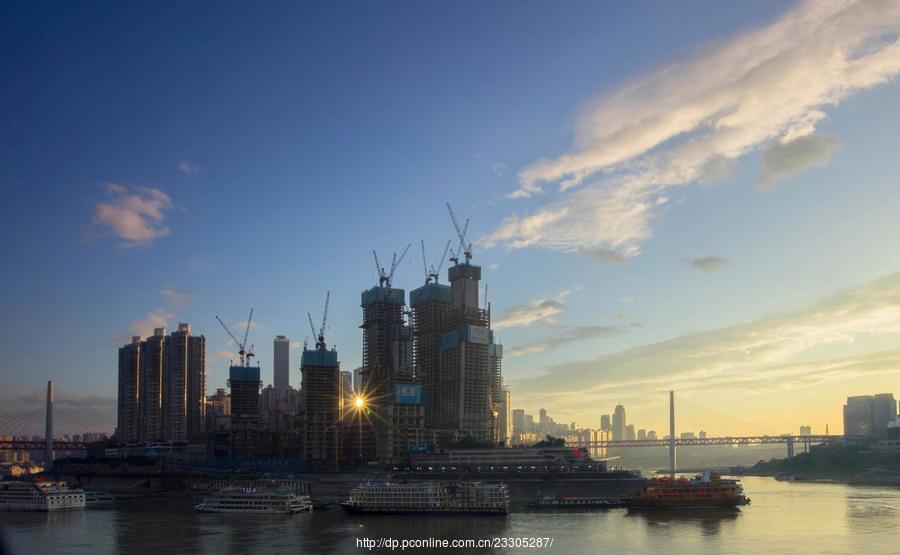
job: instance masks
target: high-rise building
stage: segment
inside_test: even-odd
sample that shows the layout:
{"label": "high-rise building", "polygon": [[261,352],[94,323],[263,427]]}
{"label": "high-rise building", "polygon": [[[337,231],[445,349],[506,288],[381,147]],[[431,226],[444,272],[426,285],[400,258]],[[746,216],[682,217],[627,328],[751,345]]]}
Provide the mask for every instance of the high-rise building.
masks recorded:
{"label": "high-rise building", "polygon": [[290,385],[290,341],[285,335],[278,335],[274,340],[273,346],[274,350],[273,369],[274,369],[273,382],[275,390],[280,394],[284,393]]}
{"label": "high-rise building", "polygon": [[449,269],[450,293],[450,308],[442,327],[438,384],[435,394],[438,404],[437,424],[439,433],[451,441],[466,438],[485,444],[497,444],[497,438],[500,395],[502,346],[494,342],[493,333],[490,328],[490,310],[479,307],[479,284],[482,268],[469,263],[467,255],[465,263],[457,263]]}
{"label": "high-rise building", "polygon": [[308,466],[313,469],[334,469],[338,463],[339,450],[341,382],[337,350],[327,350],[324,340],[321,336],[314,350],[304,349],[301,358],[301,368],[302,446],[302,456]]}
{"label": "high-rise building", "polygon": [[646,439],[651,440],[656,440],[657,438],[657,433],[653,430],[651,430],[647,432],[647,434]]}
{"label": "high-rise building", "polygon": [[548,414],[546,409],[540,407],[539,412],[539,425],[541,429],[541,432],[545,432],[548,424]]}
{"label": "high-rise building", "polygon": [[435,430],[439,429],[439,416],[441,412],[441,397],[438,393],[440,373],[441,336],[444,324],[450,312],[451,288],[446,285],[430,282],[410,292],[410,321],[413,332],[413,347],[414,373],[420,381],[424,392],[425,406],[425,424],[428,429]]}
{"label": "high-rise building", "polygon": [[898,416],[897,403],[892,393],[883,393],[874,395],[874,434],[876,437],[883,438],[887,436],[887,432],[888,422],[892,422]]}
{"label": "high-rise building", "polygon": [[628,424],[625,428],[625,440],[632,441],[636,439],[635,428],[633,424]]}
{"label": "high-rise building", "polygon": [[604,431],[611,431],[611,424],[610,415],[606,414],[601,415],[600,429]]}
{"label": "high-rise building", "polygon": [[139,441],[144,442],[159,441],[163,440],[162,416],[165,357],[166,328],[155,328],[153,336],[147,338],[143,343],[141,348],[140,411],[141,430]]}
{"label": "high-rise building", "polygon": [[358,367],[353,370],[353,385],[354,393],[362,393],[362,378],[361,374],[362,370],[362,367]]}
{"label": "high-rise building", "polygon": [[204,431],[206,399],[205,386],[205,336],[192,336],[190,323],[179,323],[178,330],[170,334],[166,339],[164,349],[163,393],[161,410],[162,420],[162,436],[164,440],[175,441],[201,440],[200,435]]}
{"label": "high-rise building", "polygon": [[844,436],[849,437],[871,437],[875,435],[876,424],[875,419],[875,404],[873,395],[847,397],[847,401],[843,408],[844,432]]}
{"label": "high-rise building", "polygon": [[800,428],[800,435],[803,436],[807,436],[812,435],[811,430],[811,426],[807,425],[801,425]]}
{"label": "high-rise building", "polygon": [[271,384],[262,389],[259,393],[259,407],[260,427],[261,431],[273,433],[279,430],[280,418],[279,395],[277,389]]}
{"label": "high-rise building", "polygon": [[637,432],[637,439],[639,440],[643,440],[647,439],[647,433],[645,429],[638,429]]}
{"label": "high-rise building", "polygon": [[[363,313],[363,355],[361,376],[365,386],[363,395],[375,416],[372,420],[375,448],[374,457],[382,461],[396,460],[408,454],[410,445],[417,444],[424,435],[424,409],[420,381],[414,374],[412,329],[404,321],[405,290],[390,287],[389,280],[360,294]],[[371,447],[368,451],[370,457],[372,453]]]}
{"label": "high-rise building", "polygon": [[625,439],[626,433],[626,415],[624,407],[620,404],[615,407],[612,417],[612,439],[615,441],[620,441]]}
{"label": "high-rise building", "polygon": [[228,384],[230,388],[231,419],[231,456],[240,459],[251,459],[258,457],[259,445],[260,422],[259,413],[259,393],[261,385],[259,366],[230,366]]}
{"label": "high-rise building", "polygon": [[131,343],[119,348],[118,377],[118,389],[117,434],[119,443],[134,443],[140,440],[140,388],[141,366],[141,350],[142,336],[134,336]]}
{"label": "high-rise building", "polygon": [[349,410],[350,410],[355,398],[355,393],[353,387],[353,374],[349,371],[341,371],[341,415],[343,415]]}

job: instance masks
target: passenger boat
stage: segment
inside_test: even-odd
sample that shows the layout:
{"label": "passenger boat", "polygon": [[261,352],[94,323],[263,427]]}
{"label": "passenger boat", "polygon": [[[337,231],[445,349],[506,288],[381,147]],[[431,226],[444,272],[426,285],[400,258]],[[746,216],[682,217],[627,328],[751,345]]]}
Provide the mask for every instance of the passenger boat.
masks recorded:
{"label": "passenger boat", "polygon": [[367,482],[352,490],[349,499],[340,505],[345,511],[353,513],[395,513],[442,514],[463,513],[486,514],[505,514],[509,513],[510,497],[508,489],[504,484],[472,481],[453,482],[431,481],[410,481],[408,482]]}
{"label": "passenger boat", "polygon": [[202,501],[195,508],[201,512],[236,513],[276,514],[290,514],[312,510],[312,504],[308,495],[299,495],[285,488],[227,488]]}
{"label": "passenger boat", "polygon": [[82,489],[71,489],[66,482],[56,481],[2,481],[0,485],[0,510],[25,511],[52,511],[85,509],[85,495]]}
{"label": "passenger boat", "polygon": [[668,478],[659,478],[648,481],[639,493],[633,496],[625,499],[625,505],[630,509],[691,509],[732,508],[742,505],[749,504],[750,500],[744,495],[743,488],[738,480],[723,479],[719,474],[708,471],[691,479],[685,478],[672,479]]}
{"label": "passenger boat", "polygon": [[620,498],[602,497],[581,497],[550,495],[545,495],[536,501],[527,504],[528,507],[543,508],[612,508],[625,506],[623,502]]}

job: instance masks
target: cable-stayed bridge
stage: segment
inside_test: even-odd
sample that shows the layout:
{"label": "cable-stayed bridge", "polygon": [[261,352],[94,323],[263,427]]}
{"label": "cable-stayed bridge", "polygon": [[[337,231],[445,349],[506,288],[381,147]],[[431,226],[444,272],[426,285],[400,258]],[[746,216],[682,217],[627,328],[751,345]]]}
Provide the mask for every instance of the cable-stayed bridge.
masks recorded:
{"label": "cable-stayed bridge", "polygon": [[[44,450],[46,460],[51,460],[54,451],[75,451],[86,450],[89,442],[85,441],[83,434],[87,433],[111,435],[115,427],[115,418],[96,408],[96,398],[83,398],[64,396],[55,397],[52,382],[48,382],[47,388],[35,391],[11,400],[0,403],[0,450],[27,451]],[[83,435],[78,441],[58,438],[58,434],[67,435]]]}

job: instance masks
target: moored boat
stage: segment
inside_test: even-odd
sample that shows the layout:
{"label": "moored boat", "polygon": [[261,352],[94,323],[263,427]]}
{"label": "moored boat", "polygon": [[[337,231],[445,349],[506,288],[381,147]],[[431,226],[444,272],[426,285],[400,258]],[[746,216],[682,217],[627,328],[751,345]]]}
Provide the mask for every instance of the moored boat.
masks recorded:
{"label": "moored boat", "polygon": [[708,471],[691,479],[685,478],[658,478],[648,481],[638,494],[623,500],[629,509],[699,509],[732,508],[742,505],[749,504],[750,500],[744,494],[742,485],[736,480],[722,478],[719,474]]}
{"label": "moored boat", "polygon": [[623,507],[624,503],[621,499],[608,497],[582,497],[568,496],[546,495],[533,502],[529,503],[525,506],[535,508],[608,508]]}
{"label": "moored boat", "polygon": [[456,482],[427,481],[412,481],[408,482],[367,482],[352,490],[348,501],[340,504],[345,511],[355,513],[394,513],[444,514],[461,513],[488,514],[505,514],[509,512],[510,498],[508,489],[503,483],[495,483],[468,481]]}
{"label": "moored boat", "polygon": [[83,490],[70,488],[66,482],[58,481],[2,481],[0,485],[0,510],[25,511],[52,511],[85,509],[85,495]]}

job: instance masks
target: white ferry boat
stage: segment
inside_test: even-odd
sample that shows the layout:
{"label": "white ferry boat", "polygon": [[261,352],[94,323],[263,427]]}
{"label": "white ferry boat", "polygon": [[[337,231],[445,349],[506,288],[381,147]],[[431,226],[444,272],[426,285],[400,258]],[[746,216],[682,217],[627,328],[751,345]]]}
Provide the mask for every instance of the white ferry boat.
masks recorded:
{"label": "white ferry boat", "polygon": [[43,481],[30,482],[26,481],[1,481],[0,486],[0,510],[27,511],[50,511],[84,509],[85,505],[85,495],[82,489],[71,489],[65,482]]}
{"label": "white ferry boat", "polygon": [[280,514],[290,514],[312,510],[312,504],[308,495],[299,495],[285,488],[227,488],[202,501],[196,508],[200,512]]}
{"label": "white ferry boat", "polygon": [[371,482],[363,484],[351,491],[349,501],[340,504],[345,511],[357,513],[410,513],[433,514],[464,513],[489,514],[505,514],[509,513],[510,495],[507,486],[501,483],[492,483],[471,481],[453,482],[429,481],[411,481],[409,482]]}

